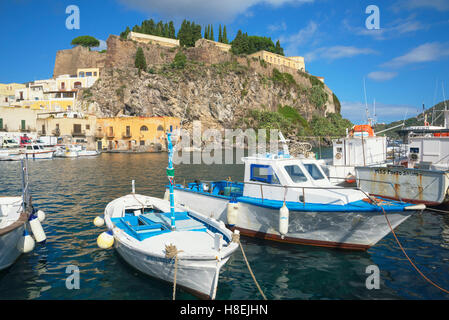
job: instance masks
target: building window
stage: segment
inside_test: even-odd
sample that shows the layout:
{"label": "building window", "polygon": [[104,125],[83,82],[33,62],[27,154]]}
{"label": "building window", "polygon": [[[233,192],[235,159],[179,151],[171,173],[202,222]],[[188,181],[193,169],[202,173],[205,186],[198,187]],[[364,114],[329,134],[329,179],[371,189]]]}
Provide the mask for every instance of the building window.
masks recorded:
{"label": "building window", "polygon": [[25,120],[21,120],[21,130],[25,130],[26,128],[26,121]]}
{"label": "building window", "polygon": [[86,72],[86,75],[87,77],[92,76],[92,72]]}
{"label": "building window", "polygon": [[45,135],[46,134],[46,130],[45,125],[42,125],[42,134]]}
{"label": "building window", "polygon": [[86,130],[90,130],[90,125],[88,124],[86,124]]}
{"label": "building window", "polygon": [[82,87],[82,86],[81,82],[78,81],[74,83],[74,88],[78,89]]}
{"label": "building window", "polygon": [[74,131],[73,129],[74,133],[76,133],[80,134],[81,132],[81,124],[74,124],[73,127]]}
{"label": "building window", "polygon": [[164,131],[164,129],[162,125],[159,125],[157,129],[157,131]]}
{"label": "building window", "polygon": [[148,127],[144,125],[142,127],[141,125],[140,131],[148,131]]}
{"label": "building window", "polygon": [[0,118],[0,130],[4,129],[3,128],[3,120],[4,119]]}
{"label": "building window", "polygon": [[61,82],[61,90],[65,90],[65,82]]}
{"label": "building window", "polygon": [[140,142],[140,146],[144,146],[145,144],[145,140],[141,140]]}
{"label": "building window", "polygon": [[95,75],[93,76],[97,76],[97,72],[92,73]]}
{"label": "building window", "polygon": [[84,72],[82,71],[79,72],[79,77],[84,77]]}

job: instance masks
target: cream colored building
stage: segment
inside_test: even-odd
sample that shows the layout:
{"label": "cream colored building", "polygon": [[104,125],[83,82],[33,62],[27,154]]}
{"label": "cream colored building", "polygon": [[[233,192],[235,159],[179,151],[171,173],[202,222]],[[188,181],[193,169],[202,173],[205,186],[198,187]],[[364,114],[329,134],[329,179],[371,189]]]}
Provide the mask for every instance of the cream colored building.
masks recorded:
{"label": "cream colored building", "polygon": [[24,84],[12,83],[8,83],[10,84],[0,84],[0,106],[9,106],[11,102],[15,102],[15,91],[19,89],[22,89],[26,87]]}
{"label": "cream colored building", "polygon": [[195,42],[195,47],[201,47],[205,45],[203,44],[211,44],[217,47],[221,50],[225,52],[229,52],[231,49],[232,45],[214,41],[207,39],[203,38],[198,40]]}
{"label": "cream colored building", "polygon": [[180,44],[179,40],[170,38],[162,37],[151,35],[141,33],[133,32],[129,32],[127,39],[132,40],[139,42],[145,43],[158,44],[165,47],[175,47],[180,46]]}
{"label": "cream colored building", "polygon": [[36,121],[39,110],[35,110],[27,108],[15,107],[9,107],[0,107],[0,131],[15,132],[35,132],[37,127],[36,126]]}
{"label": "cream colored building", "polygon": [[287,57],[277,54],[263,50],[257,52],[248,56],[255,58],[266,61],[268,63],[275,65],[280,65],[292,68],[298,70],[305,71],[304,57],[297,56],[293,57]]}

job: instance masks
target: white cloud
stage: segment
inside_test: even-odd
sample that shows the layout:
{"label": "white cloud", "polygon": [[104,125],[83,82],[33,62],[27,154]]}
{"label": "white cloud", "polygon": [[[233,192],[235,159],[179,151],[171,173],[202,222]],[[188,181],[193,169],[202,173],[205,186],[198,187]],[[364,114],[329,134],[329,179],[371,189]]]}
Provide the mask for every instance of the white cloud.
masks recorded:
{"label": "white cloud", "polygon": [[381,24],[380,29],[374,29],[370,30],[365,27],[354,27],[350,25],[347,19],[343,20],[343,26],[349,31],[357,35],[371,36],[373,38],[377,40],[383,40],[390,39],[418,31],[430,28],[430,25],[424,25],[419,21],[415,20],[415,16],[413,15],[403,19],[397,19],[385,25]]}
{"label": "white cloud", "polygon": [[278,24],[274,24],[270,25],[267,27],[269,31],[273,33],[274,32],[284,31],[287,30],[287,26],[285,22],[282,22]]}
{"label": "white cloud", "polygon": [[98,51],[106,50],[107,49],[107,45],[106,41],[99,39],[100,45],[97,47],[90,48],[93,50]]}
{"label": "white cloud", "polygon": [[275,7],[279,7],[286,4],[297,5],[314,2],[314,0],[229,0],[225,1],[213,0],[166,0],[162,1],[158,0],[119,0],[121,3],[130,8],[142,11],[148,14],[158,14],[171,19],[193,19],[197,22],[201,23],[220,22],[232,21],[237,15],[245,13],[251,7],[258,4],[267,4]]}
{"label": "white cloud", "polygon": [[[406,116],[408,118],[413,116],[412,111],[416,110],[415,106],[408,105],[390,104],[382,103],[376,101],[376,120],[379,122],[390,122],[399,120],[403,120]],[[342,117],[346,118],[357,124],[367,123],[366,107],[365,103],[359,102],[354,102],[342,101],[341,104],[341,111]],[[373,105],[371,102],[368,106],[369,112],[369,116],[372,117],[373,115]]]}
{"label": "white cloud", "polygon": [[449,1],[445,0],[403,0],[393,6],[396,11],[399,11],[404,8],[405,9],[411,10],[423,8],[429,8],[434,9],[440,11],[445,11],[449,10]]}
{"label": "white cloud", "polygon": [[310,62],[311,61],[319,59],[324,60],[332,61],[337,59],[355,57],[353,56],[362,55],[377,54],[377,52],[372,49],[368,48],[359,48],[352,46],[333,46],[331,47],[322,47],[314,50],[310,52],[305,55],[305,59]]}
{"label": "white cloud", "polygon": [[375,72],[371,72],[366,76],[369,78],[376,81],[385,81],[390,80],[397,76],[398,73],[396,72],[378,71],[373,71]]}
{"label": "white cloud", "polygon": [[279,40],[280,40],[281,44],[284,48],[284,52],[288,53],[288,55],[298,55],[296,54],[304,55],[299,52],[298,48],[311,41],[316,41],[318,32],[318,25],[315,21],[310,21],[307,26],[299,30],[295,33],[290,35],[285,35],[281,36]]}
{"label": "white cloud", "polygon": [[426,43],[417,47],[413,49],[409,52],[401,56],[395,58],[381,65],[387,67],[401,67],[406,65],[411,64],[426,62],[437,61],[444,57],[449,56],[449,45],[437,42],[433,42],[429,43]]}

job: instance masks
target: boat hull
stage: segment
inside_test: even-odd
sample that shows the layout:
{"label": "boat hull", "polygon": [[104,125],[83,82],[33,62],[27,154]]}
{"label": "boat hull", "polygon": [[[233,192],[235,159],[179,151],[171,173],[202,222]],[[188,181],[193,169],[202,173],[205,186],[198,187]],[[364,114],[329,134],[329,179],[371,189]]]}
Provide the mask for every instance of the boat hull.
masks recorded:
{"label": "boat hull", "polygon": [[[204,260],[178,259],[176,275],[176,283],[177,287],[181,287],[196,296],[202,299],[215,299],[216,290],[218,282],[219,273],[221,268],[227,261],[230,257],[226,257],[220,261],[216,260]],[[115,248],[121,257],[129,264],[141,272],[154,278],[168,282],[173,283],[175,268],[175,259],[153,256],[134,249],[122,242],[116,236]]]}
{"label": "boat hull", "polygon": [[18,244],[22,237],[25,229],[26,214],[22,214],[19,219],[11,225],[7,227],[0,230],[0,270],[6,269],[13,264],[22,253],[19,249]]}
{"label": "boat hull", "polygon": [[[337,248],[360,250],[367,250],[388,234],[391,230],[384,215],[381,211],[361,212],[335,212],[290,211],[288,233],[283,237],[279,232],[279,209],[268,206],[258,205],[243,202],[239,202],[238,216],[234,227],[239,230],[243,235],[281,242]],[[227,209],[228,199],[175,189],[175,198],[177,202],[203,214],[227,223]],[[414,211],[386,212],[389,221],[394,228],[409,218]]]}
{"label": "boat hull", "polygon": [[356,174],[359,181],[359,187],[370,194],[396,200],[400,200],[412,203],[418,203],[430,206],[437,206],[449,202],[449,172],[433,170],[416,169],[399,167],[356,167]]}

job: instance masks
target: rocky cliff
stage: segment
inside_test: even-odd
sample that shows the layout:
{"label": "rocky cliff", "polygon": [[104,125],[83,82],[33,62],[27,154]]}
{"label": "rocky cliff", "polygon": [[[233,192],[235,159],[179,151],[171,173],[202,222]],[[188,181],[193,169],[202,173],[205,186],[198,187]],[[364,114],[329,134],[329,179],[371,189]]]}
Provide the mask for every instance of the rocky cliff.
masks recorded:
{"label": "rocky cliff", "polygon": [[[319,85],[321,94],[325,93],[324,103],[318,105],[314,96],[316,90],[312,90],[312,82],[309,76],[287,67],[277,66],[278,72],[270,64],[253,59],[224,52],[210,43],[200,41],[195,48],[167,48],[157,45],[137,43],[131,40],[123,40],[116,36],[110,36],[107,41],[107,51],[103,53],[93,52],[81,47],[57,52],[54,75],[73,73],[74,68],[99,66],[101,68],[99,80],[90,88],[79,91],[77,107],[102,117],[125,115],[158,116],[179,116],[187,127],[195,120],[201,120],[204,127],[229,128],[235,126],[239,119],[246,116],[248,109],[264,109],[274,111],[281,105],[288,105],[296,109],[305,119],[310,120],[314,114],[322,116],[336,111],[331,90],[325,85]],[[148,68],[139,75],[138,71],[134,66],[135,55],[138,47],[143,48]],[[184,67],[178,68],[171,65],[178,51],[182,51],[188,60]],[[287,72],[290,76],[283,78]]]}

